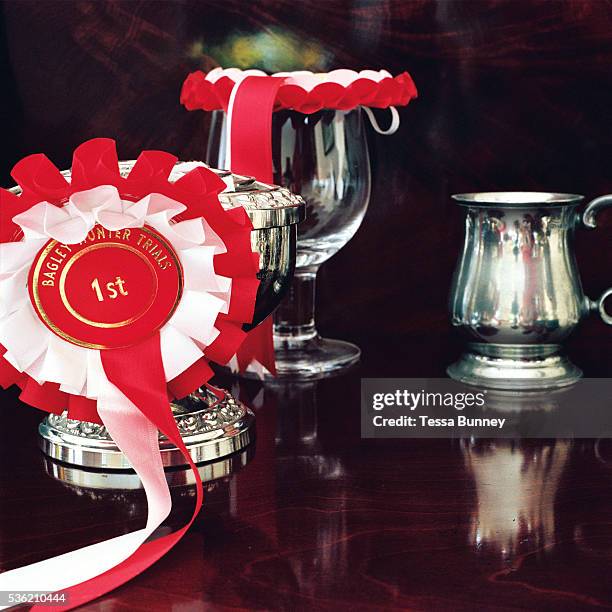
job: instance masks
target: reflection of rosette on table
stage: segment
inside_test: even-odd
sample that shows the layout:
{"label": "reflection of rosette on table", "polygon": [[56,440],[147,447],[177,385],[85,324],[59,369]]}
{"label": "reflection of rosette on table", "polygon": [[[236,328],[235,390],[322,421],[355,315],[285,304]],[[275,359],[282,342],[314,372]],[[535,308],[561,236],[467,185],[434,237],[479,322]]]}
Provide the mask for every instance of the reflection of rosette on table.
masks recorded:
{"label": "reflection of rosette on table", "polygon": [[[399,128],[399,116],[395,107],[406,104],[418,94],[408,72],[394,77],[386,71],[364,70],[360,72],[342,69],[318,74],[305,71],[267,75],[261,71],[216,68],[208,73],[193,72],[185,80],[180,99],[187,109],[213,111],[206,160],[210,164],[255,176],[260,180],[280,184],[303,196],[307,205],[307,222],[299,229],[295,280],[287,297],[275,316],[273,344],[271,320],[253,331],[238,353],[238,365],[252,364],[248,369],[288,377],[309,378],[338,372],[355,363],[361,355],[358,347],[346,342],[324,339],[318,335],[314,322],[314,287],[318,267],[342,247],[356,232],[365,213],[370,193],[370,168],[361,110],[367,115],[375,130],[383,134],[391,134]],[[371,108],[390,109],[392,118],[387,130],[380,129]]]}
{"label": "reflection of rosette on table", "polygon": [[[73,608],[120,585],[148,567],[180,539],[197,514],[202,502],[202,481],[176,426],[169,400],[185,396],[207,382],[212,375],[209,358],[224,364],[234,355],[244,337],[243,324],[252,322],[258,285],[258,256],[251,251],[251,223],[244,209],[224,210],[217,196],[227,185],[211,171],[199,166],[172,183],[167,180],[177,158],[162,152],[143,152],[127,177],[120,176],[114,141],[99,139],[85,143],[75,151],[70,182],[42,155],[30,156],[15,166],[12,175],[21,187],[21,195],[2,190],[0,212],[0,338],[3,356],[0,360],[0,384],[21,386],[21,400],[44,410],[93,423],[102,423],[142,479],[149,506],[149,518],[144,529],[0,575],[0,590],[67,591]],[[171,502],[158,444],[158,430],[179,449],[192,469],[197,487],[196,509],[190,523],[175,533],[144,543],[170,512]]]}

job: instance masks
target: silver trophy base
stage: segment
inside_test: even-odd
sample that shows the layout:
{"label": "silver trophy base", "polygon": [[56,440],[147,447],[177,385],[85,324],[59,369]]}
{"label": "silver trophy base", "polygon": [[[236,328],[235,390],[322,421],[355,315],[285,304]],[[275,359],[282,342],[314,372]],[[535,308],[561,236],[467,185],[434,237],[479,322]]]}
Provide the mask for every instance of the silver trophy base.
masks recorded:
{"label": "silver trophy base", "polygon": [[497,345],[472,343],[458,361],[448,367],[447,374],[452,378],[463,383],[487,388],[505,390],[536,390],[562,388],[575,383],[582,377],[582,371],[569,360],[561,351],[561,347],[557,345]]}
{"label": "silver trophy base", "polygon": [[[255,438],[255,417],[253,412],[226,392],[225,397],[219,401],[210,391],[204,388],[172,405],[178,429],[192,458],[195,463],[215,461],[245,449]],[[68,419],[65,413],[61,415],[50,415],[39,425],[40,443],[43,452],[53,460],[76,466],[106,470],[131,470],[131,465],[102,425]],[[161,433],[159,441],[163,465],[167,467],[184,466],[186,462],[180,450]]]}
{"label": "silver trophy base", "polygon": [[[48,457],[44,457],[44,466],[46,473],[51,477],[80,494],[85,493],[95,499],[103,499],[106,493],[120,498],[121,492],[142,490],[142,483],[138,475],[132,470],[111,470],[89,469],[57,462]],[[245,467],[254,457],[255,445],[251,445],[242,450],[217,460],[198,465],[198,471],[201,479],[208,491],[212,490],[219,482],[225,480]],[[187,467],[183,466],[166,470],[166,477],[168,485],[174,489],[191,488],[195,483],[195,477],[193,471]]]}

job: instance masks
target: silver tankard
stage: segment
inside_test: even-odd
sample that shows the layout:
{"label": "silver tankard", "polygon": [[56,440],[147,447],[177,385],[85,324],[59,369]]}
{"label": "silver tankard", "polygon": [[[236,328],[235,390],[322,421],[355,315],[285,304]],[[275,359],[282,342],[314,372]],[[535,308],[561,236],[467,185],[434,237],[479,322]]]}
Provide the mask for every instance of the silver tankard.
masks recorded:
{"label": "silver tankard", "polygon": [[[591,311],[598,310],[604,322],[612,326],[612,316],[606,312],[604,302],[612,293],[611,287],[595,302],[584,295],[574,254],[573,237],[576,227],[596,228],[596,214],[605,207],[612,205],[612,194],[592,200],[581,215],[576,210],[584,196],[571,194],[530,192],[492,192],[453,195],[453,199],[466,208],[465,237],[464,247],[455,272],[450,301],[452,324],[464,332],[469,340],[466,353],[446,370],[450,377],[466,383],[501,389],[528,389],[561,387],[573,383],[583,374],[561,351],[561,343]],[[603,256],[609,268],[611,253],[609,249]]]}

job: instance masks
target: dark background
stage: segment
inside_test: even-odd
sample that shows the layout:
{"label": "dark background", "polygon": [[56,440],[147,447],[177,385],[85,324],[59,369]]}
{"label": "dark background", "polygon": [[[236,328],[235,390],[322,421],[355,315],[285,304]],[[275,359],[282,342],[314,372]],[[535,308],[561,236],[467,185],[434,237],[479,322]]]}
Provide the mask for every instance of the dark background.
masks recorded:
{"label": "dark background", "polygon": [[[207,123],[205,112],[189,113],[179,105],[180,86],[187,72],[219,65],[262,68],[270,71],[291,69],[384,68],[395,74],[408,69],[418,86],[420,97],[403,110],[400,131],[389,138],[370,134],[374,182],[370,209],[357,236],[320,271],[318,321],[322,333],[356,341],[364,348],[364,362],[370,375],[439,376],[461,347],[449,328],[446,304],[452,271],[462,243],[462,212],[448,200],[453,192],[514,188],[577,192],[591,197],[612,191],[612,3],[605,0],[531,1],[286,1],[61,2],[19,1],[3,2],[0,53],[4,90],[1,99],[4,120],[0,170],[5,185],[12,164],[26,154],[43,151],[61,167],[68,167],[74,146],[96,135],[116,138],[121,158],[133,158],[144,148],[162,148],[187,159],[203,157]],[[577,249],[585,290],[594,299],[612,282],[612,213],[604,214],[599,231],[578,235]],[[612,332],[593,316],[570,341],[570,351],[589,376],[612,376]]]}

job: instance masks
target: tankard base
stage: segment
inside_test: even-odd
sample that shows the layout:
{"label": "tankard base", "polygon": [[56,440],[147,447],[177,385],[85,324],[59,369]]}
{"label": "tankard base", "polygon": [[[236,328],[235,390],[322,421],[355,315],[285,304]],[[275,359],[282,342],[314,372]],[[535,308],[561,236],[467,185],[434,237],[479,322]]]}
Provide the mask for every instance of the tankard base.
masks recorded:
{"label": "tankard base", "polygon": [[486,388],[506,390],[535,390],[560,388],[573,384],[582,377],[582,371],[569,360],[561,351],[561,347],[557,345],[496,345],[472,343],[458,361],[448,367],[447,374],[455,380],[468,384]]}

